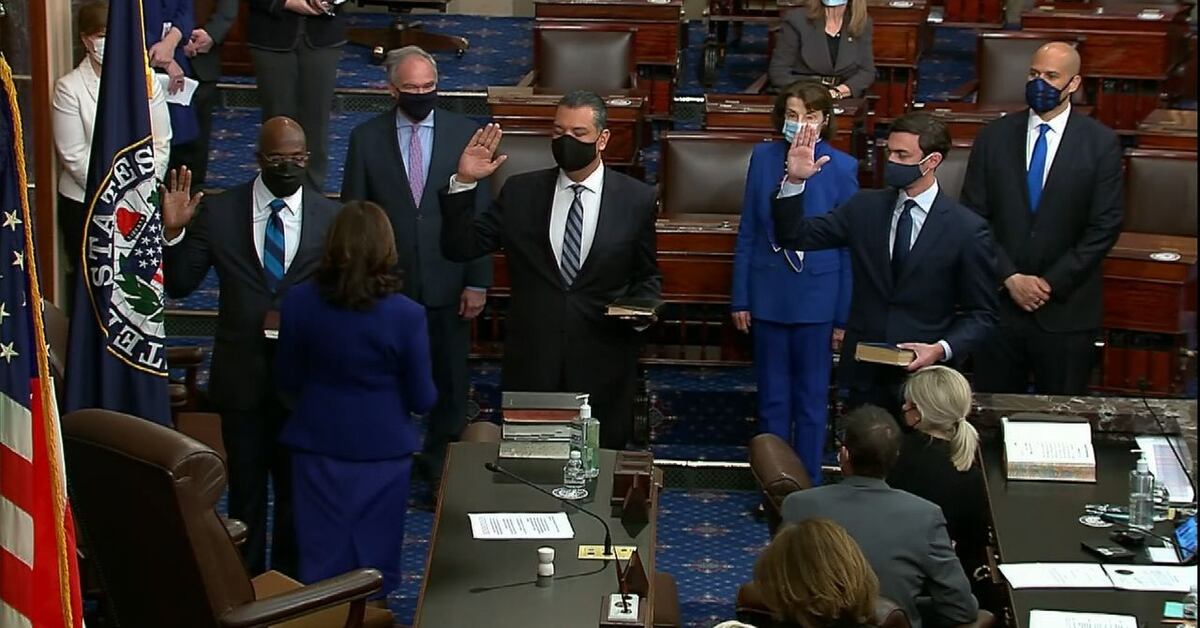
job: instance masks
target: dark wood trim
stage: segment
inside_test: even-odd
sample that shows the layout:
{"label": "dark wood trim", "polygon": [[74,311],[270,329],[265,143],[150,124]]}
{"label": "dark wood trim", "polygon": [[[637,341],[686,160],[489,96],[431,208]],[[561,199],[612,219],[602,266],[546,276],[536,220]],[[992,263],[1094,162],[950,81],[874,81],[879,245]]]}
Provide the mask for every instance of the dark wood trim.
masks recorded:
{"label": "dark wood trim", "polygon": [[32,155],[27,155],[27,161],[32,160],[34,176],[36,183],[36,204],[32,209],[36,218],[35,245],[40,253],[37,262],[41,271],[39,279],[43,295],[54,299],[58,267],[55,240],[55,213],[56,197],[53,193],[55,172],[53,156],[54,147],[51,118],[52,105],[51,101],[52,87],[51,78],[48,74],[49,62],[49,42],[47,30],[47,7],[45,0],[28,2],[30,23],[30,40],[32,87],[31,102],[33,123],[24,125],[27,131],[32,128]]}

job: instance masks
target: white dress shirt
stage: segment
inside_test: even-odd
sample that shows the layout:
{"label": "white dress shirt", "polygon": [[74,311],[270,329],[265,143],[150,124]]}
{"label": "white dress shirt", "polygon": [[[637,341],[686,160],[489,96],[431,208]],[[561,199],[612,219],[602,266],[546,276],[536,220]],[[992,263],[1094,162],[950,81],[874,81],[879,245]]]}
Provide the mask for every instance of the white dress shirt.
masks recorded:
{"label": "white dress shirt", "polygon": [[[583,221],[581,239],[580,266],[585,262],[594,239],[600,208],[600,202],[604,181],[604,166],[602,161],[594,172],[580,183],[585,189],[580,196],[583,212]],[[574,198],[574,191],[569,188],[575,184],[560,168],[555,187],[548,237],[556,260],[560,265],[568,214]],[[477,183],[464,184],[457,181],[456,177],[452,175],[447,193],[453,194],[473,189]]]}
{"label": "white dress shirt", "polygon": [[[94,70],[89,57],[85,57],[79,65],[56,82],[52,105],[52,123],[54,138],[62,171],[59,178],[59,193],[72,200],[83,203],[99,92],[100,78]],[[172,132],[165,94],[157,81],[151,81],[152,90],[149,108],[155,158],[155,175],[160,181],[165,176],[169,160]]]}
{"label": "white dress shirt", "polygon": [[1027,136],[1025,157],[1027,172],[1031,161],[1035,144],[1040,133],[1039,126],[1044,123],[1050,127],[1046,134],[1047,150],[1042,182],[1044,187],[1046,179],[1053,163],[1067,124],[1071,110],[1069,102],[1067,107],[1051,120],[1046,121],[1030,109],[1027,130]]}

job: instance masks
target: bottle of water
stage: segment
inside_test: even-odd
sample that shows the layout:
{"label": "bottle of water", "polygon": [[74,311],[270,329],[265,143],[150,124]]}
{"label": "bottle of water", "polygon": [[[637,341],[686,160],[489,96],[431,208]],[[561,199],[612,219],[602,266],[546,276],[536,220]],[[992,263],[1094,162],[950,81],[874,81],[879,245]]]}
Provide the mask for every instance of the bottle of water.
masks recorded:
{"label": "bottle of water", "polygon": [[1129,524],[1132,528],[1144,530],[1152,530],[1154,526],[1154,504],[1153,500],[1154,484],[1154,476],[1149,472],[1147,459],[1143,456],[1138,460],[1134,470],[1130,472]]}
{"label": "bottle of water", "polygon": [[1189,593],[1184,597],[1183,604],[1183,615],[1185,619],[1193,620],[1197,620],[1197,585],[1194,584],[1190,586]]}
{"label": "bottle of water", "polygon": [[572,500],[581,499],[587,496],[586,483],[586,469],[582,461],[581,452],[577,450],[572,450],[568,461],[563,470],[563,486],[553,493],[559,498]]}
{"label": "bottle of water", "polygon": [[580,420],[583,444],[582,449],[582,457],[587,477],[596,478],[599,474],[599,438],[600,424],[598,419],[592,416],[591,407],[588,401],[588,395],[583,395],[583,403],[580,408]]}

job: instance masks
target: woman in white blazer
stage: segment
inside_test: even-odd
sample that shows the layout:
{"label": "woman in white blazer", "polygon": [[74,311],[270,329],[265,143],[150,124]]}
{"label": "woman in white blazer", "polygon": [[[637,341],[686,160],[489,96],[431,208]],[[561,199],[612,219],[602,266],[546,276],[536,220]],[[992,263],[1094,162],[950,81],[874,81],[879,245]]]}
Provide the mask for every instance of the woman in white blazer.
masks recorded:
{"label": "woman in white blazer", "polygon": [[[79,8],[77,21],[81,40],[87,53],[79,65],[56,82],[53,104],[52,122],[55,142],[62,170],[59,177],[58,200],[58,218],[71,267],[75,268],[81,254],[86,213],[84,198],[99,90],[108,10],[107,1],[85,3]],[[153,90],[150,105],[151,126],[153,138],[156,178],[163,179],[167,169],[172,132],[165,94],[157,81],[152,81]],[[73,293],[74,279],[73,272],[67,277]]]}

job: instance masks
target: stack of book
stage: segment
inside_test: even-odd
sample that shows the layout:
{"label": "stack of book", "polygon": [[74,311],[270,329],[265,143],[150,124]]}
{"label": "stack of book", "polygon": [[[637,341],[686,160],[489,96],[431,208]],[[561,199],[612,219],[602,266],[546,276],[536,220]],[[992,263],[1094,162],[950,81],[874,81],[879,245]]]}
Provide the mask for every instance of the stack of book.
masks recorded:
{"label": "stack of book", "polygon": [[578,393],[503,392],[502,397],[502,440],[499,453],[501,458],[537,458],[566,460],[569,456],[574,424],[578,419],[581,400]]}

